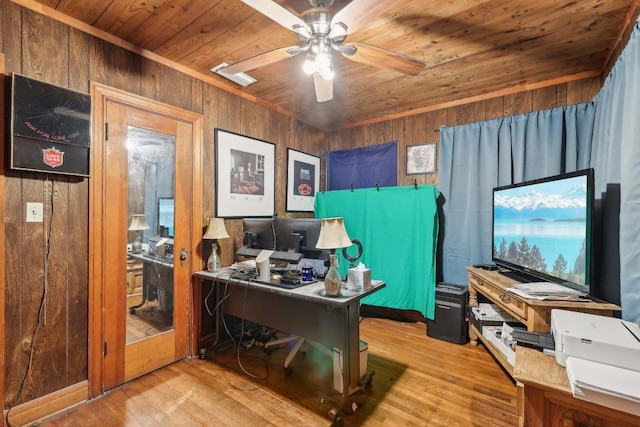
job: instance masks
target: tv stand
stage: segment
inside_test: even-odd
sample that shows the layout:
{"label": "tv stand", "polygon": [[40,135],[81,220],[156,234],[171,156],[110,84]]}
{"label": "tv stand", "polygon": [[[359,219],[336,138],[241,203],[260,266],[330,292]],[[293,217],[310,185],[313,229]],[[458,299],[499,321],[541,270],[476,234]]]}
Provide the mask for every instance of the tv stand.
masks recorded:
{"label": "tv stand", "polygon": [[[536,300],[524,298],[508,291],[508,288],[521,282],[503,275],[499,270],[490,271],[468,266],[469,306],[478,306],[478,295],[480,294],[513,316],[529,331],[550,332],[551,310],[555,308],[578,311],[607,316],[612,316],[614,312],[622,310],[619,306],[594,298],[576,301],[558,300]],[[507,358],[495,345],[482,335],[482,331],[470,322],[469,327],[469,337],[472,345],[477,345],[478,341],[482,342],[488,350],[509,375],[513,378],[513,367],[508,363]],[[523,416],[523,407],[522,394],[519,390],[517,405],[518,415]]]}

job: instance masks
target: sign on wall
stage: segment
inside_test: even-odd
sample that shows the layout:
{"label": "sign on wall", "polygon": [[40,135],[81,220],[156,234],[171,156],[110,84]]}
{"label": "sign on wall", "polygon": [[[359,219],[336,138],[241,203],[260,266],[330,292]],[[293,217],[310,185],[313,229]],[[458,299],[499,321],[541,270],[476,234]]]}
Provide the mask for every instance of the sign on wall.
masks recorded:
{"label": "sign on wall", "polygon": [[12,96],[11,103],[12,109],[10,163],[9,167],[14,170],[35,171],[70,175],[89,176],[91,96],[85,94],[22,76],[14,73],[12,79]]}

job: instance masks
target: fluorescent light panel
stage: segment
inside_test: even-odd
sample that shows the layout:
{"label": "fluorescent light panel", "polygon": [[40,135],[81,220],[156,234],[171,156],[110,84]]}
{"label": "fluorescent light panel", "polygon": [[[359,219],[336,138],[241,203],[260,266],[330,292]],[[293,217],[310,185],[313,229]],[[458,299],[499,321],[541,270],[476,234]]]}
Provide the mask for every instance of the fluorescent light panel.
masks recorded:
{"label": "fluorescent light panel", "polygon": [[224,73],[224,67],[230,65],[224,62],[212,68],[211,67],[211,71],[236,83],[244,87],[256,82],[256,79],[242,72],[234,74]]}

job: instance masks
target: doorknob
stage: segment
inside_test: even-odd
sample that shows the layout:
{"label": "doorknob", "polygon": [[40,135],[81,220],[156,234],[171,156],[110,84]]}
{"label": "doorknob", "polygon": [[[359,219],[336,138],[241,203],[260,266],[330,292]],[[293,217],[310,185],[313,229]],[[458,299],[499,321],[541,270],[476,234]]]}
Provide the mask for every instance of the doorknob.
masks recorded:
{"label": "doorknob", "polygon": [[184,261],[187,259],[188,253],[184,248],[181,248],[180,255],[180,261],[182,266],[184,266]]}

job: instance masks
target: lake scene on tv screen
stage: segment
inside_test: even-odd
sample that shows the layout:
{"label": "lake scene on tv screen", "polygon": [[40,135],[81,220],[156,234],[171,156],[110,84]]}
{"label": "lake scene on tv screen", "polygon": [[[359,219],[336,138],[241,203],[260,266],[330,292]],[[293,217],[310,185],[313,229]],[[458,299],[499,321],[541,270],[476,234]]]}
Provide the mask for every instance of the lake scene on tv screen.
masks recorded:
{"label": "lake scene on tv screen", "polygon": [[512,188],[501,189],[494,191],[494,232],[493,251],[496,258],[565,280],[585,285],[587,222],[587,176],[576,177]]}

